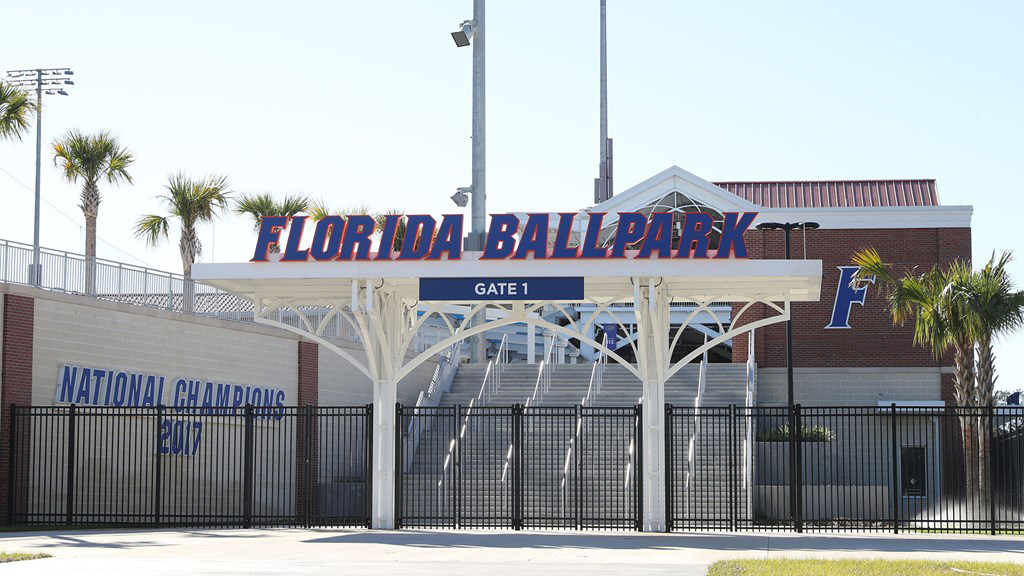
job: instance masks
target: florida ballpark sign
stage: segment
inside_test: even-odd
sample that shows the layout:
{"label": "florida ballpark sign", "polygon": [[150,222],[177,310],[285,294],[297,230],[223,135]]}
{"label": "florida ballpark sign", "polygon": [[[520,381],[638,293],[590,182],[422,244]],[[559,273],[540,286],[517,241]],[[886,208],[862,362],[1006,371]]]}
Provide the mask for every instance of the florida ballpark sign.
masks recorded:
{"label": "florida ballpark sign", "polygon": [[[619,213],[617,230],[610,247],[601,245],[600,236],[605,213],[591,213],[579,246],[569,246],[577,213],[560,213],[554,228],[554,237],[549,249],[549,231],[551,227],[548,214],[530,214],[520,233],[520,219],[512,214],[493,214],[482,259],[556,259],[747,258],[743,235],[753,222],[757,212],[724,213],[718,247],[712,254],[710,248],[713,219],[708,213],[686,213],[681,226],[679,248],[672,249],[673,215],[669,213],[652,213],[649,218],[639,213]],[[405,240],[398,251],[392,250],[402,215],[387,215],[379,231],[372,216],[354,215],[349,217],[329,216],[316,221],[311,241],[307,247],[301,246],[308,217],[267,217],[262,220],[252,261],[265,262],[272,245],[284,245],[282,262],[318,261],[460,260],[462,251],[463,215],[444,215],[439,223],[430,215],[406,215]],[[371,257],[371,238],[379,233],[379,251]],[[640,246],[635,252],[627,255],[627,247]],[[281,234],[288,230],[287,240],[282,241]]]}

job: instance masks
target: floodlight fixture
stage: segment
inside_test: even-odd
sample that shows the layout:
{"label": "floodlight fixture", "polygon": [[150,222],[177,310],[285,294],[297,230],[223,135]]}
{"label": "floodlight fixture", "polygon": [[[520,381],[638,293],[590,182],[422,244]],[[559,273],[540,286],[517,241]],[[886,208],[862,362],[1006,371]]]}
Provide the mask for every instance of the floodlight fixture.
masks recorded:
{"label": "floodlight fixture", "polygon": [[464,47],[470,45],[474,34],[473,25],[472,21],[464,21],[461,25],[459,30],[451,33],[457,47]]}
{"label": "floodlight fixture", "polygon": [[68,94],[65,90],[61,89],[59,90],[57,90],[57,94],[67,96]]}
{"label": "floodlight fixture", "polygon": [[472,187],[458,187],[456,193],[451,196],[451,200],[459,207],[463,207],[467,206],[472,191]]}

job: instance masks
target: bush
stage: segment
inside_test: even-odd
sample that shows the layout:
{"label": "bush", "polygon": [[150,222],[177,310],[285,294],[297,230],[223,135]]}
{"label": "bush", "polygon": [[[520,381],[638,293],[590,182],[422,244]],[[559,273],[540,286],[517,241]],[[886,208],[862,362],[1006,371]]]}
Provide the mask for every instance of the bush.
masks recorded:
{"label": "bush", "polygon": [[[803,426],[800,431],[799,438],[801,442],[830,442],[836,439],[836,435],[835,431],[824,426],[812,426],[814,427]],[[757,441],[764,442],[789,442],[790,430],[788,424],[783,424],[775,427],[760,430],[757,436]]]}

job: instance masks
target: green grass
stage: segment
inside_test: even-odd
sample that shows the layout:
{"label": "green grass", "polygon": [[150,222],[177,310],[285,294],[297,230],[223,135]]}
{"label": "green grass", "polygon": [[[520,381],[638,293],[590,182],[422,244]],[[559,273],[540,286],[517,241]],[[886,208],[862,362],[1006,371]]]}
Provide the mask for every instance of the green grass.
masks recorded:
{"label": "green grass", "polygon": [[49,557],[49,554],[41,553],[31,553],[9,552],[0,552],[0,563],[4,563],[43,558]]}
{"label": "green grass", "polygon": [[979,562],[910,560],[852,559],[830,560],[806,559],[774,559],[770,560],[741,560],[719,561],[710,566],[707,576],[872,576],[876,575],[911,576],[974,576],[978,575],[993,576],[1024,576],[1024,564]]}

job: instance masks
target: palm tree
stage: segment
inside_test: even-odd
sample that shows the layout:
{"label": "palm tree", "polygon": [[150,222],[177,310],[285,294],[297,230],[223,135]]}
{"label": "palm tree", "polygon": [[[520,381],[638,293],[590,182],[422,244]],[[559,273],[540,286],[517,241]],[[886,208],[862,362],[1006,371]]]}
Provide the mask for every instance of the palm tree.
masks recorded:
{"label": "palm tree", "polygon": [[[1024,292],[1015,290],[1006,268],[1012,258],[1012,253],[1007,251],[997,260],[994,254],[983,268],[977,271],[959,270],[953,277],[951,288],[952,297],[964,311],[971,335],[977,343],[977,373],[976,400],[978,406],[989,407],[993,405],[994,386],[997,378],[995,371],[993,341],[998,335],[1020,329],[1024,324]],[[976,431],[979,450],[979,490],[986,508],[990,497],[988,493],[989,461],[989,416],[980,412]]]}
{"label": "palm tree", "polygon": [[386,221],[388,216],[398,216],[394,238],[392,244],[392,252],[399,252],[403,246],[407,227],[407,220],[403,211],[398,209],[393,209],[375,216],[376,227],[378,231],[383,230]]}
{"label": "palm tree", "polygon": [[183,311],[192,312],[194,288],[191,279],[191,268],[202,249],[197,230],[197,225],[210,222],[222,211],[227,208],[229,198],[228,181],[225,176],[208,176],[199,180],[188,178],[182,172],[169,177],[166,193],[159,197],[167,207],[168,215],[146,215],[140,218],[134,228],[135,235],[146,239],[147,243],[152,246],[159,244],[161,240],[168,237],[171,218],[176,218],[180,225],[179,251],[182,260],[184,280],[183,301]]}
{"label": "palm tree", "polygon": [[[255,229],[259,231],[263,218],[270,216],[282,216],[291,217],[310,210],[311,202],[307,196],[299,194],[288,195],[282,201],[276,201],[269,192],[250,195],[246,194],[236,200],[233,212],[238,215],[249,215],[253,220]],[[280,246],[275,243],[270,245],[269,252],[274,253],[280,252]]]}
{"label": "palm tree", "polygon": [[[939,358],[952,346],[954,353],[954,395],[958,408],[977,406],[977,393],[974,370],[971,354],[975,343],[974,337],[968,326],[967,315],[962,299],[957,297],[950,279],[970,271],[970,266],[957,260],[946,271],[936,266],[922,274],[905,273],[901,278],[895,275],[890,264],[884,262],[875,249],[865,249],[855,254],[851,260],[861,268],[855,276],[855,282],[874,276],[883,295],[894,324],[903,325],[913,317],[915,322],[914,331],[914,344],[931,349],[935,357]],[[965,481],[968,496],[975,495],[978,481],[977,467],[972,465],[970,454],[976,454],[977,420],[970,410],[958,410],[965,457]]]}
{"label": "palm tree", "polygon": [[77,182],[81,177],[83,184],[80,199],[80,207],[85,217],[86,225],[86,293],[95,294],[95,271],[97,220],[101,197],[98,185],[100,180],[105,180],[111,184],[117,184],[123,181],[132,182],[132,178],[128,171],[129,166],[134,162],[134,157],[127,149],[121,146],[117,138],[106,132],[89,135],[84,134],[77,130],[72,130],[53,143],[54,163],[62,168],[64,179],[70,182]]}
{"label": "palm tree", "polygon": [[0,139],[20,140],[22,135],[28,128],[31,114],[37,111],[36,103],[31,100],[29,94],[12,85],[0,81]]}

